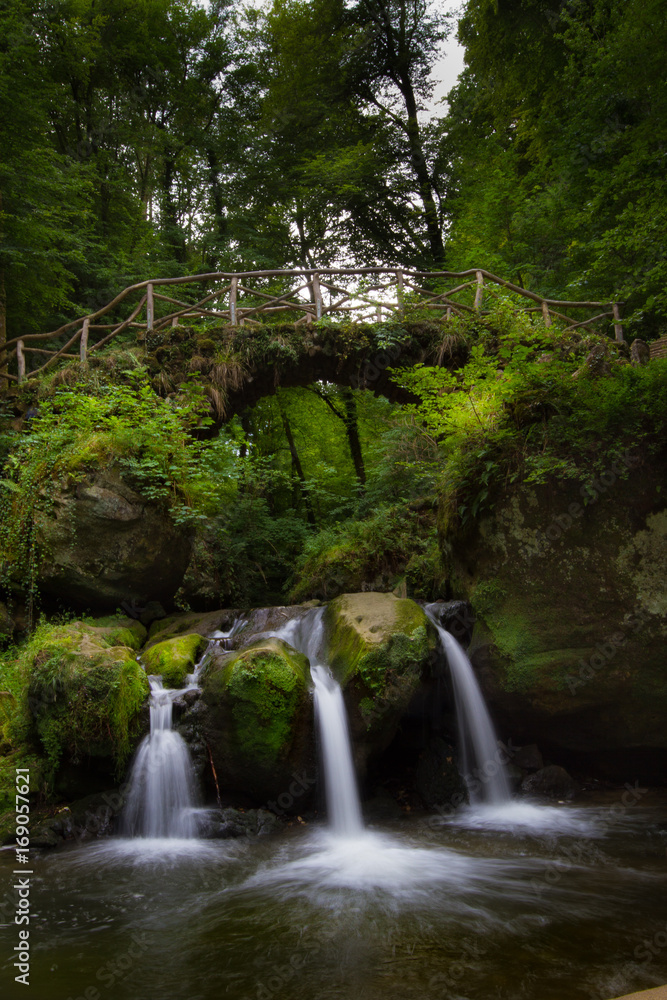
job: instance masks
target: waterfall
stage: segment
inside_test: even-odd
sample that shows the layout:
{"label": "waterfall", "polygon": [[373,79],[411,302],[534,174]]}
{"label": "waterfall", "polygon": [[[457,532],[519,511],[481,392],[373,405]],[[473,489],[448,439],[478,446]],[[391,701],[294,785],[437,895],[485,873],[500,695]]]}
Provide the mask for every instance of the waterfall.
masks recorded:
{"label": "waterfall", "polygon": [[164,689],[160,677],[150,677],[151,696],[150,701],[150,733],[142,742],[138,750],[128,779],[129,789],[123,820],[123,831],[126,836],[149,838],[190,838],[197,835],[196,813],[195,778],[188,748],[181,736],[172,730],[172,710],[174,698],[182,694],[181,690]]}
{"label": "waterfall", "polygon": [[331,827],[337,833],[349,836],[360,833],[363,829],[363,823],[348,729],[346,712],[341,688],[327,667],[319,665],[311,665],[311,675],[315,689],[315,709],[320,735],[322,756],[325,775],[325,786],[328,814]]}
{"label": "waterfall", "polygon": [[309,658],[311,676],[314,687],[315,715],[319,733],[324,774],[327,809],[330,826],[335,833],[345,836],[354,836],[364,829],[342,689],[322,657],[324,609],[318,608],[308,612],[301,618],[290,622],[275,634]]}
{"label": "waterfall", "polygon": [[462,775],[468,786],[471,804],[485,803],[499,805],[511,800],[510,784],[499,753],[498,742],[490,716],[470,662],[465,652],[456,639],[438,624],[434,611],[435,605],[429,605],[424,610],[437,629],[442,647],[449,664],[453,687],[459,735]]}

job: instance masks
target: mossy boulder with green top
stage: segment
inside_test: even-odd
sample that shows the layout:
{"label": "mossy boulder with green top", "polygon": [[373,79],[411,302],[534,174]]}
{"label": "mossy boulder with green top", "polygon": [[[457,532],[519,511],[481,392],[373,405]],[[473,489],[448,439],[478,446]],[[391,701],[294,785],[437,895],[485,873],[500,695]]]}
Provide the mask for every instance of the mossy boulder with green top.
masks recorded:
{"label": "mossy boulder with green top", "polygon": [[325,653],[332,670],[344,689],[357,765],[363,770],[367,759],[379,753],[388,746],[396,732],[399,722],[423,681],[430,677],[437,657],[438,634],[422,608],[413,601],[386,593],[368,592],[342,595],[327,605],[324,617],[325,633]]}
{"label": "mossy boulder with green top", "polygon": [[147,674],[160,675],[165,688],[178,688],[183,687],[187,675],[193,672],[198,661],[208,645],[207,639],[198,634],[191,634],[165,640],[154,645],[142,653],[142,660]]}
{"label": "mossy boulder with green top", "polygon": [[234,652],[213,651],[202,673],[203,700],[206,707],[204,730],[221,790],[243,792],[255,801],[267,803],[283,793],[291,798],[298,799],[298,807],[302,807],[302,796],[289,796],[289,789],[299,771],[314,771],[314,746],[311,702],[309,692],[309,664],[307,658],[280,639],[267,637]]}
{"label": "mossy boulder with green top", "polygon": [[98,758],[98,770],[107,774],[121,775],[141,734],[141,710],[149,693],[149,686],[146,674],[136,659],[136,651],[146,634],[144,627],[130,619],[107,619],[93,623],[77,621],[63,625],[42,625],[20,653],[28,680],[25,708],[30,725],[43,749],[56,785],[59,771],[81,768],[83,773],[91,770],[90,758]]}

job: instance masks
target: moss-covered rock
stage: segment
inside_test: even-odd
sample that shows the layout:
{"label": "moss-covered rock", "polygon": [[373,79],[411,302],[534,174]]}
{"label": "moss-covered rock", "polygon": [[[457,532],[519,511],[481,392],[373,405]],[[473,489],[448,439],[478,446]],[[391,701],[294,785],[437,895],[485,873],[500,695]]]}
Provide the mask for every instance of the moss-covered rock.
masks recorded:
{"label": "moss-covered rock", "polygon": [[38,536],[45,555],[38,582],[41,591],[75,607],[112,611],[124,601],[133,600],[140,604],[153,600],[169,604],[179,586],[189,561],[191,542],[189,534],[174,524],[167,510],[142,496],[129,486],[115,466],[108,469],[86,471],[82,480],[57,488],[50,514],[38,517]]}
{"label": "moss-covered rock", "polygon": [[312,765],[313,744],[312,729],[312,708],[309,696],[309,661],[283,641],[274,638],[257,641],[237,652],[215,652],[204,668],[202,676],[203,699],[207,709],[204,727],[221,788],[245,793],[257,801],[267,802],[288,791],[297,771]]}
{"label": "moss-covered rock", "polygon": [[368,757],[379,753],[386,748],[395,734],[399,722],[424,679],[429,675],[436,656],[437,634],[421,607],[411,600],[399,598],[390,593],[366,593],[341,595],[329,604],[324,615],[326,656],[333,672],[345,689],[350,725],[358,768],[363,769]]}
{"label": "moss-covered rock", "polygon": [[190,634],[161,641],[152,646],[143,653],[142,659],[146,672],[153,675],[161,675],[164,686],[168,688],[179,688],[184,685],[186,676],[194,671],[197,662],[207,647],[207,639],[197,634]]}
{"label": "moss-covered rock", "polygon": [[140,628],[121,619],[111,625],[107,620],[101,625],[78,622],[57,626],[41,626],[24,651],[28,677],[27,708],[54,775],[64,766],[80,765],[85,769],[90,758],[103,758],[106,770],[121,773],[140,735],[140,710],[150,690],[146,674],[136,660],[134,646],[119,644],[123,639],[137,643]]}
{"label": "moss-covered rock", "polygon": [[471,600],[477,619],[469,652],[502,735],[520,744],[536,742],[565,763],[625,780],[659,780],[667,759],[667,673],[664,650],[667,633],[667,512],[664,499],[667,482],[667,462],[664,457],[628,453],[599,476],[582,481],[555,480],[541,486],[518,485],[499,496],[493,514],[480,519],[465,539],[449,532],[444,545],[452,591]]}

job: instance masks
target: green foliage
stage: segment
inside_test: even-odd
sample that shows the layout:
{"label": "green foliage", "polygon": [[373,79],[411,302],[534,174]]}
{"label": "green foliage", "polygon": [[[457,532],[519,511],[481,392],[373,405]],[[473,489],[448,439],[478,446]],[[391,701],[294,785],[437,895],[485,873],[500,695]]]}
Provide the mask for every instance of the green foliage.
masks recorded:
{"label": "green foliage", "polygon": [[[545,328],[541,320],[513,310],[511,303],[501,299],[485,318],[470,321],[471,354],[468,363],[458,371],[421,366],[394,374],[397,381],[421,399],[414,413],[441,448],[443,463],[439,489],[445,498],[443,529],[450,523],[465,524],[493,505],[497,489],[505,483],[522,482],[543,483],[551,476],[579,477],[582,469],[600,468],[640,439],[658,444],[667,428],[667,402],[663,388],[667,364],[662,361],[638,368],[629,365],[615,343],[565,334],[555,327]],[[597,345],[606,351],[610,374],[594,379],[583,362],[589,349]]]}
{"label": "green foliage", "polygon": [[646,337],[662,330],[667,319],[666,180],[661,165],[666,136],[667,84],[664,67],[667,24],[662,3],[643,0],[595,0],[555,5],[544,0],[523,4],[498,4],[467,0],[458,33],[466,48],[466,70],[450,98],[450,113],[442,123],[441,180],[448,187],[449,266],[487,268],[553,297],[624,301],[624,313],[636,335]]}
{"label": "green foliage", "polygon": [[83,479],[89,470],[115,465],[144,498],[166,506],[177,524],[187,526],[211,511],[229,489],[225,473],[229,455],[224,439],[212,445],[193,438],[192,432],[209,424],[208,404],[198,386],[184,385],[180,394],[171,401],[157,397],[142,368],[124,372],[121,381],[61,388],[39,404],[39,410],[7,459],[0,487],[0,563],[5,584],[11,579],[20,582],[34,599],[40,558],[39,520],[49,515],[58,490]]}
{"label": "green foliage", "polygon": [[329,599],[345,592],[355,592],[363,589],[390,590],[407,577],[410,596],[432,598],[442,580],[435,537],[434,515],[432,511],[415,511],[402,504],[391,505],[383,504],[365,519],[352,518],[322,530],[308,540],[296,564],[289,599],[296,602],[312,598]]}

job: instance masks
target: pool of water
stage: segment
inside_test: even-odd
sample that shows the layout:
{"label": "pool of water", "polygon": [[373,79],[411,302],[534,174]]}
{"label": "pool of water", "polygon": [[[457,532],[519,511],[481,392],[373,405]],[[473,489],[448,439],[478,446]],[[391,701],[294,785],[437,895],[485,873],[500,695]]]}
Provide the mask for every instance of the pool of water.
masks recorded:
{"label": "pool of water", "polygon": [[[662,805],[621,807],[620,794],[606,802],[581,808],[531,806],[525,803],[460,811],[453,819],[414,818],[349,837],[333,837],[324,827],[296,826],[277,836],[243,841],[109,840],[38,854],[33,866],[30,989],[14,983],[12,948],[17,942],[17,927],[0,926],[2,997],[32,997],[42,1000],[218,1000],[291,1000],[296,995],[321,1000],[424,1000],[598,1000],[667,982],[667,812]],[[0,851],[1,892],[12,886],[13,851]]]}

